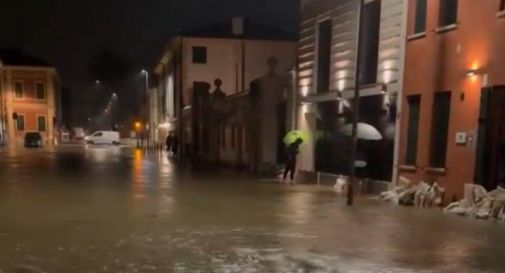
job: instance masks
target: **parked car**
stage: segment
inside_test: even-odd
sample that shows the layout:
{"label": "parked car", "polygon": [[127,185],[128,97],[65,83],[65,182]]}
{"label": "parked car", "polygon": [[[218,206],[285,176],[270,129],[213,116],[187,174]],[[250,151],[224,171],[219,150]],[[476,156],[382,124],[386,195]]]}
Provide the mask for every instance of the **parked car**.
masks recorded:
{"label": "parked car", "polygon": [[83,128],[79,127],[74,127],[73,130],[74,135],[74,139],[80,141],[84,140],[85,136],[85,132]]}
{"label": "parked car", "polygon": [[42,136],[40,133],[36,132],[29,132],[25,134],[24,142],[24,146],[28,148],[38,148],[43,146],[43,143]]}
{"label": "parked car", "polygon": [[85,143],[90,144],[95,144],[100,145],[104,144],[113,145],[119,145],[120,143],[120,139],[119,134],[118,132],[110,131],[97,131],[91,135],[84,138]]}

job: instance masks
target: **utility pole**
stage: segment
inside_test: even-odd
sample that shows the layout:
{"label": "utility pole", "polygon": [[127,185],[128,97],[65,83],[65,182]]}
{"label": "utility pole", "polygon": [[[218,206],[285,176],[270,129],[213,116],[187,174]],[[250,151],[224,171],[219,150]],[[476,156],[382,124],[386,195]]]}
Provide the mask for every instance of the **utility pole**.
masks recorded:
{"label": "utility pole", "polygon": [[356,57],[356,65],[354,89],[353,111],[352,126],[352,138],[351,149],[352,147],[350,162],[350,177],[348,186],[347,199],[347,205],[352,206],[354,202],[354,187],[356,183],[356,167],[358,136],[359,109],[360,107],[360,89],[361,51],[363,16],[364,4],[363,0],[359,0],[358,13],[358,23],[357,28],[356,49],[357,52]]}

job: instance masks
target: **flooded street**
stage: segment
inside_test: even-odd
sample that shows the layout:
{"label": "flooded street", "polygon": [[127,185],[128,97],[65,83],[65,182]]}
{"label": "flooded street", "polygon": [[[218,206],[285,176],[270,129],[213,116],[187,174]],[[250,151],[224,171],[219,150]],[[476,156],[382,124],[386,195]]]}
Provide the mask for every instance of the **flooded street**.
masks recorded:
{"label": "flooded street", "polygon": [[176,166],[163,157],[123,148],[95,148],[71,147],[50,151],[0,151],[0,273],[135,272],[223,272],[287,272],[343,273],[436,272],[486,273],[505,272],[505,224],[480,221],[447,215],[435,211],[396,207],[369,200],[361,200],[357,206],[350,208],[329,189],[312,186],[288,186],[266,181],[257,181],[235,174],[195,174]]}

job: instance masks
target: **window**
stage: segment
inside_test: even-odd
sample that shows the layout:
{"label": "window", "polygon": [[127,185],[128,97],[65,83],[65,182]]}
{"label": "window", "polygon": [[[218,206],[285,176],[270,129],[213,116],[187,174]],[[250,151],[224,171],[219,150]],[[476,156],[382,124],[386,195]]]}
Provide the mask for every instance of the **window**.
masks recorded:
{"label": "window", "polygon": [[458,0],[440,0],[440,7],[439,22],[439,26],[444,27],[442,26],[447,26],[452,25],[457,23]]}
{"label": "window", "polygon": [[360,63],[361,67],[360,72],[360,85],[373,84],[377,82],[378,63],[379,51],[379,37],[381,21],[381,0],[376,0],[365,4],[363,11],[363,23],[361,27],[361,39],[359,51],[360,57]]}
{"label": "window", "polygon": [[103,135],[103,133],[102,132],[98,132],[98,133],[93,134],[93,137],[102,137]]}
{"label": "window", "polygon": [[330,70],[331,58],[332,36],[332,20],[327,20],[322,22],[318,26],[318,42],[317,65],[317,92],[320,93],[328,92],[330,89]]}
{"label": "window", "polygon": [[36,98],[40,100],[41,100],[45,99],[45,95],[46,91],[45,88],[45,84],[43,83],[37,83],[36,86]]}
{"label": "window", "polygon": [[17,116],[16,123],[16,127],[17,131],[25,131],[25,119],[24,115],[22,115],[18,114]]}
{"label": "window", "polygon": [[15,97],[17,98],[21,98],[23,97],[24,89],[23,83],[19,81],[17,81],[15,82],[14,83]]}
{"label": "window", "polygon": [[418,133],[420,116],[420,107],[421,95],[411,96],[407,97],[407,101],[409,109],[408,116],[407,141],[406,154],[406,158],[405,163],[408,165],[415,166],[417,162]]}
{"label": "window", "polygon": [[37,127],[39,132],[45,132],[46,130],[46,120],[45,116],[38,116],[37,119]]}
{"label": "window", "polygon": [[445,168],[447,150],[448,134],[451,106],[451,92],[439,92],[435,93],[433,111],[431,137],[430,166],[436,168]]}
{"label": "window", "polygon": [[500,4],[499,9],[501,11],[505,11],[505,0],[500,0]]}
{"label": "window", "polygon": [[193,50],[193,56],[192,56],[194,65],[195,64],[206,64],[207,62],[207,48],[198,46],[199,47],[193,47],[192,52]]}
{"label": "window", "polygon": [[425,32],[426,25],[427,5],[427,1],[429,0],[416,0],[415,18],[414,33],[416,34],[420,33]]}

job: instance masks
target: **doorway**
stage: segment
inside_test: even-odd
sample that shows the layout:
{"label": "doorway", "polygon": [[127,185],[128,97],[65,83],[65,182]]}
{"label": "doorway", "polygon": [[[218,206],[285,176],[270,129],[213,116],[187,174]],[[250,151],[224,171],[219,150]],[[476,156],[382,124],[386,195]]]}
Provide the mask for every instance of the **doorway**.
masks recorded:
{"label": "doorway", "polygon": [[488,190],[493,190],[505,181],[505,106],[505,86],[491,87],[482,90],[481,101],[481,107],[479,121],[479,127],[477,147],[476,173],[475,178],[476,182],[484,187]]}

